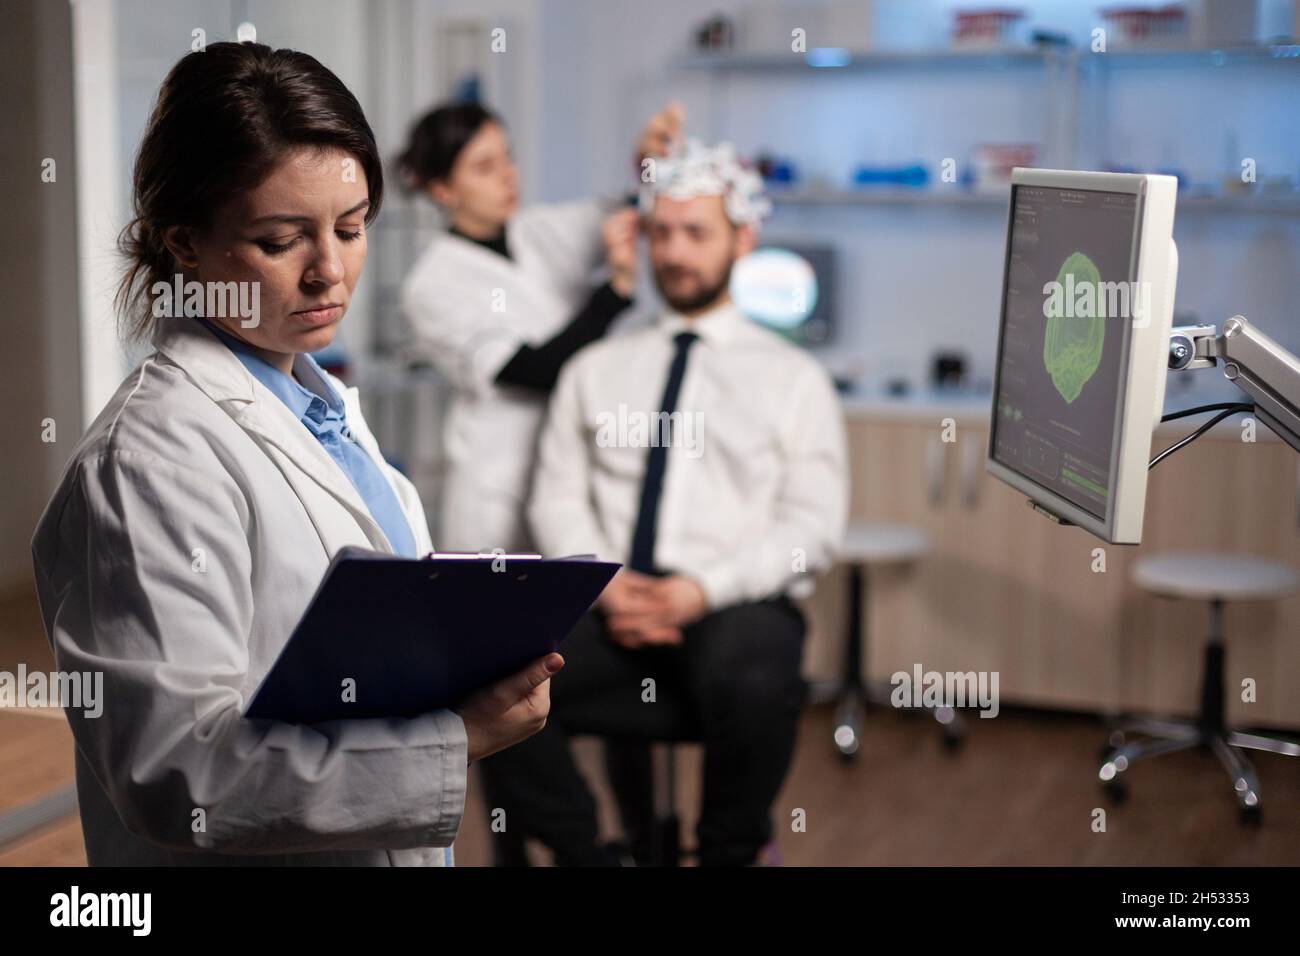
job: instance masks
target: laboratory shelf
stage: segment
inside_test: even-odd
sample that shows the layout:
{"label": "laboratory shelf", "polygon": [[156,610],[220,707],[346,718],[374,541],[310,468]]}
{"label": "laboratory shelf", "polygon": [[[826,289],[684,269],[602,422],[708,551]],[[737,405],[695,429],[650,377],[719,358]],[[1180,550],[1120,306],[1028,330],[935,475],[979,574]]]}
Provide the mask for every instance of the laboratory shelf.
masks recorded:
{"label": "laboratory shelf", "polygon": [[1224,66],[1234,64],[1286,63],[1300,67],[1300,44],[1261,44],[1244,46],[1195,48],[1177,47],[1112,47],[1104,53],[1094,53],[1088,49],[1078,51],[1077,56],[1081,65],[1121,64],[1159,67],[1164,66]]}
{"label": "laboratory shelf", "polygon": [[[995,209],[1005,209],[1008,199],[1006,191],[985,193],[954,190],[888,189],[868,190],[793,189],[771,189],[768,194],[775,203],[788,205],[845,206],[935,205]],[[1263,194],[1255,196],[1226,196],[1184,195],[1179,197],[1177,207],[1180,212],[1201,211],[1219,213],[1300,216],[1300,194]]]}
{"label": "laboratory shelf", "polygon": [[1233,213],[1294,216],[1300,215],[1300,194],[1280,195],[1261,194],[1257,196],[1180,196],[1177,201],[1178,212],[1195,211],[1205,211],[1219,213]]}
{"label": "laboratory shelf", "polygon": [[805,53],[770,52],[766,53],[727,52],[688,54],[678,59],[677,65],[683,69],[742,72],[832,70],[862,70],[916,67],[923,68],[1001,68],[1011,66],[1037,66],[1049,60],[1060,61],[1071,60],[1083,65],[1123,64],[1129,65],[1178,66],[1246,64],[1276,62],[1300,65],[1300,44],[1259,44],[1241,46],[1204,48],[1112,46],[1102,54],[1081,48],[1046,46],[1041,47],[1025,46],[882,50],[857,51],[831,47],[816,47]]}
{"label": "laboratory shelf", "polygon": [[822,189],[792,189],[784,190],[773,188],[767,193],[774,203],[793,206],[845,206],[852,207],[875,206],[950,206],[992,209],[1005,209],[1008,199],[1007,193],[978,193],[959,190],[887,189],[842,190]]}
{"label": "laboratory shelf", "polygon": [[940,68],[1000,68],[1016,66],[1038,66],[1050,58],[1060,58],[1065,54],[1057,48],[1024,46],[962,49],[892,50],[856,51],[830,47],[815,47],[804,53],[704,53],[687,55],[679,59],[678,65],[685,69],[752,72],[892,69],[913,67],[929,69]]}

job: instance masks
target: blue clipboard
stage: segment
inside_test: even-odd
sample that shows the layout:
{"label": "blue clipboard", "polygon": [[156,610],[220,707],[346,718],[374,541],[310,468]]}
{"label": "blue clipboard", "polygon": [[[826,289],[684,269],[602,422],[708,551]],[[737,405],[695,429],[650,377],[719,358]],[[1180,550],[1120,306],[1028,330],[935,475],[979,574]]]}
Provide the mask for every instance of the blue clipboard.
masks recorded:
{"label": "blue clipboard", "polygon": [[583,558],[542,559],[538,556],[457,555],[410,559],[348,546],[337,553],[308,608],[244,713],[244,717],[305,724],[341,719],[412,717],[456,704],[475,691],[512,674],[559,647],[622,565]]}

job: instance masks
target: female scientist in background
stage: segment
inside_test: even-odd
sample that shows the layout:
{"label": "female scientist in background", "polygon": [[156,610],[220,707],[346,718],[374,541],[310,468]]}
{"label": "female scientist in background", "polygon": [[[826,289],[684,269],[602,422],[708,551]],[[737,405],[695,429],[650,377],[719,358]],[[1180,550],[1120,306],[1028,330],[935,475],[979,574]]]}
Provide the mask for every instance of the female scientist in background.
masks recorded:
{"label": "female scientist in background", "polygon": [[[498,117],[476,103],[440,106],[415,123],[398,163],[407,188],[423,192],[444,210],[450,225],[422,253],[403,286],[402,305],[417,347],[450,379],[455,391],[444,432],[449,471],[442,499],[439,544],[455,550],[530,549],[524,511],[545,402],[567,358],[605,333],[616,316],[630,305],[636,282],[637,215],[632,208],[611,211],[596,200],[518,209],[518,176],[506,133]],[[681,133],[682,109],[674,103],[650,119],[638,143],[637,158],[662,155]],[[593,289],[590,277],[603,262],[608,280]]]}
{"label": "female scientist in background", "polygon": [[[380,155],[358,103],[336,76],[307,54],[249,43],[217,43],[182,58],[165,78],[135,163],[134,218],[120,240],[129,261],[118,299],[134,335],[152,334],[155,351],[128,377],[84,435],[35,533],[33,551],[41,610],[60,671],[103,673],[103,712],[95,720],[69,706],[66,711],[76,742],[76,777],[87,855],[90,865],[445,865],[463,813],[467,764],[539,730],[549,709],[549,676],[564,662],[553,654],[461,706],[405,719],[352,719],[309,726],[243,718],[240,713],[285,644],[337,549],[350,544],[412,556],[432,550],[421,505],[412,485],[385,463],[359,409],[356,392],[322,371],[308,354],[332,342],[366,258],[366,228],[379,211],[383,188]],[[224,282],[259,290],[255,311],[159,309],[160,292],[178,274],[208,290]]]}

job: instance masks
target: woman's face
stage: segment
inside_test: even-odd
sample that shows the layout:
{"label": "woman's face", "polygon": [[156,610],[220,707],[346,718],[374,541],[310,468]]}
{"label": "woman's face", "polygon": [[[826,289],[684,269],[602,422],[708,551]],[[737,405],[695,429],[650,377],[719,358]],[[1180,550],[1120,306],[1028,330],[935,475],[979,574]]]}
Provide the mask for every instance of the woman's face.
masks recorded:
{"label": "woman's face", "polygon": [[348,307],[366,258],[365,215],[369,205],[367,178],[358,160],[343,151],[305,147],[292,151],[259,186],[233,199],[217,211],[209,231],[191,236],[186,253],[193,264],[176,255],[199,282],[259,283],[257,325],[237,315],[208,317],[237,337],[262,350],[292,361],[293,354],[318,350],[330,344]]}
{"label": "woman's face", "polygon": [[446,208],[455,224],[478,231],[498,231],[509,219],[518,207],[518,175],[506,133],[498,123],[486,122],[462,149],[446,179],[433,183],[430,188],[434,199]]}

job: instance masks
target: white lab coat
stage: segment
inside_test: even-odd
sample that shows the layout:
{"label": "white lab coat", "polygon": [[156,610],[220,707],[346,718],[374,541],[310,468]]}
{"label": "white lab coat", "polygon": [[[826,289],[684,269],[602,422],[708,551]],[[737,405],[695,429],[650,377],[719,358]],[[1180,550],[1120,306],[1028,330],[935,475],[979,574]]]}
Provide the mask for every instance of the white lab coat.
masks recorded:
{"label": "white lab coat", "polygon": [[[209,331],[193,320],[168,319],[158,328],[154,352],[129,376],[83,437],[35,533],[33,552],[41,611],[60,671],[103,671],[103,714],[96,719],[65,707],[75,739],[77,787],[88,859],[92,865],[442,865],[463,813],[468,743],[461,717],[447,710],[408,719],[358,719],[308,726],[242,719],[241,713],[282,648],[322,577],[332,555],[345,544],[393,550],[347,477],[308,431]],[[421,504],[412,485],[384,463],[352,389],[330,380],[345,402],[351,431],[385,471],[402,505],[421,553],[432,549]]]}
{"label": "white lab coat", "polygon": [[591,295],[591,274],[602,259],[601,222],[606,210],[595,200],[526,208],[507,224],[506,237],[511,260],[451,233],[438,234],[418,260],[403,286],[402,305],[418,352],[434,363],[450,380],[456,390],[444,426],[444,451],[448,467],[440,514],[439,543],[447,550],[530,549],[525,510],[546,398],[526,390],[494,385],[496,375],[523,344],[540,345],[560,331]]}

